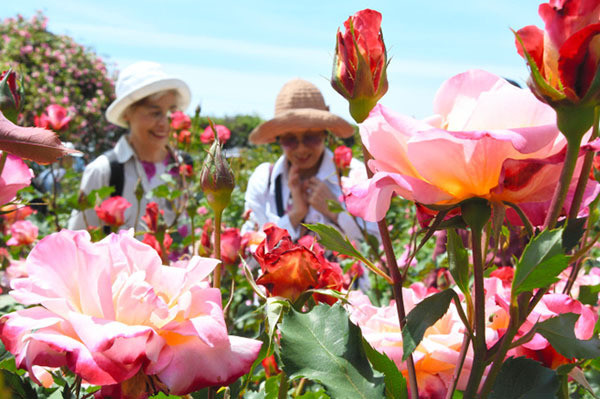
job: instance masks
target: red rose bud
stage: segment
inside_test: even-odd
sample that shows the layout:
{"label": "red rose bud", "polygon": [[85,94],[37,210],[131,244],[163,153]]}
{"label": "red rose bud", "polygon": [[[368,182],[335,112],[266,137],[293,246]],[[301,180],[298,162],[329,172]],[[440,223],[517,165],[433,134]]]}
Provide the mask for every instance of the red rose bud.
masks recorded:
{"label": "red rose bud", "polygon": [[278,374],[282,372],[281,371],[278,367],[274,354],[263,359],[261,363],[265,371],[265,374],[267,378]]}
{"label": "red rose bud", "polygon": [[4,70],[0,76],[0,110],[11,122],[16,123],[22,105],[23,89],[22,84],[17,83],[16,73],[9,69],[10,70],[5,71]]}
{"label": "red rose bud", "polygon": [[[565,0],[558,2],[553,1],[539,5],[539,13],[545,24],[545,31],[533,25],[527,26],[515,32],[518,53],[526,59],[531,71],[530,79],[528,83],[532,91],[537,98],[555,108],[558,112],[559,128],[564,132],[563,125],[572,125],[567,127],[581,134],[588,130],[593,122],[593,108],[600,103],[600,77],[597,73],[600,65],[599,37],[600,33],[600,4],[595,0]],[[564,115],[566,111],[572,115]],[[578,109],[573,114],[573,108]]]}
{"label": "red rose bud", "polygon": [[357,123],[363,122],[381,97],[385,94],[388,88],[386,72],[387,64],[387,55],[381,29],[382,16],[379,12],[365,8],[352,16],[344,23],[345,31],[343,35],[338,28],[337,41],[331,83],[334,89],[349,101],[350,113]]}
{"label": "red rose bud", "polygon": [[222,153],[222,148],[219,142],[215,141],[212,145],[208,153],[205,158],[200,174],[200,183],[209,204],[215,212],[220,212],[229,204],[232,192],[235,185],[235,181],[233,173],[227,161]]}
{"label": "red rose bud", "polygon": [[[142,220],[146,223],[148,230],[152,232],[156,232],[158,224],[159,210],[158,204],[155,202],[151,202],[146,205],[146,212],[144,216],[142,216]],[[160,210],[160,214],[163,214],[165,212],[162,210]]]}
{"label": "red rose bud", "polygon": [[171,114],[171,127],[175,130],[179,131],[180,130],[186,130],[190,128],[191,126],[191,119],[188,115],[183,112],[179,111],[177,111]]}
{"label": "red rose bud", "polygon": [[334,154],[334,161],[337,169],[343,174],[349,169],[352,158],[352,152],[351,148],[344,146],[340,146],[335,149]]}
{"label": "red rose bud", "polygon": [[98,216],[98,218],[108,225],[116,227],[123,225],[125,223],[124,214],[126,209],[133,205],[124,198],[119,196],[115,196],[104,200],[100,206],[96,206],[95,210]]}

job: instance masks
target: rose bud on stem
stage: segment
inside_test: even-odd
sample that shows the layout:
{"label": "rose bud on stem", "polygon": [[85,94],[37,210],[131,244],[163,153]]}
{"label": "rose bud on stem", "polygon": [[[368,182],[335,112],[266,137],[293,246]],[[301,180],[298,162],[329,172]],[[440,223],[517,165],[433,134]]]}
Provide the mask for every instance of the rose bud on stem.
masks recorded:
{"label": "rose bud on stem", "polygon": [[[209,122],[215,135],[215,139],[204,161],[200,175],[200,184],[207,199],[209,205],[213,210],[215,214],[214,224],[215,228],[215,240],[214,244],[215,258],[221,259],[220,247],[221,229],[221,219],[222,213],[229,203],[235,183],[234,175],[230,166],[222,153],[222,147],[219,141],[217,133],[211,120]],[[217,266],[214,271],[213,286],[220,289],[221,266]]]}

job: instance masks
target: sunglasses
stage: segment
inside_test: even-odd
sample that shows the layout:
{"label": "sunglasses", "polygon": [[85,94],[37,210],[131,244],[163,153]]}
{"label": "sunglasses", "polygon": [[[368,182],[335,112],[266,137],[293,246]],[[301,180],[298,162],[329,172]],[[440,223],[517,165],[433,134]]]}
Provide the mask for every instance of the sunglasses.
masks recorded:
{"label": "sunglasses", "polygon": [[279,136],[279,144],[283,147],[287,149],[296,149],[301,141],[305,147],[315,147],[319,145],[323,142],[325,136],[323,132],[316,132],[303,135],[301,139],[294,135]]}

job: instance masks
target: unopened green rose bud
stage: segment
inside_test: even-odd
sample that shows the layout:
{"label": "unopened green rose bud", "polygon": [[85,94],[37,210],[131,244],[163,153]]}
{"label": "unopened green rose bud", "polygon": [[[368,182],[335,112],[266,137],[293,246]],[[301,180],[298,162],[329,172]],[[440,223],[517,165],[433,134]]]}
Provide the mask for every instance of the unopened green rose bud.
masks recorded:
{"label": "unopened green rose bud", "polygon": [[22,83],[17,81],[16,73],[10,69],[6,71],[3,71],[0,75],[0,110],[4,116],[12,122],[16,123],[22,104],[23,90]]}
{"label": "unopened green rose bud", "polygon": [[145,194],[143,186],[140,178],[138,178],[135,188],[134,193],[138,202],[140,202]]}
{"label": "unopened green rose bud", "polygon": [[231,193],[235,185],[235,181],[233,173],[230,166],[222,153],[222,147],[218,140],[215,140],[205,158],[200,175],[200,183],[209,204],[215,212],[220,212],[230,203]]}

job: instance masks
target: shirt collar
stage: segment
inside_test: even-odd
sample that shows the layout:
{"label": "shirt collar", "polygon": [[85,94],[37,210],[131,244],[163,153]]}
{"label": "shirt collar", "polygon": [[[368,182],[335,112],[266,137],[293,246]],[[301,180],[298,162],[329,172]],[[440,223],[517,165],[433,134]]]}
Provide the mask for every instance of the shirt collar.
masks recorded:
{"label": "shirt collar", "polygon": [[126,163],[129,159],[135,155],[134,151],[129,142],[126,135],[122,135],[119,139],[116,144],[114,149],[118,163]]}
{"label": "shirt collar", "polygon": [[[322,161],[316,175],[314,176],[321,180],[336,184],[337,182],[337,177],[335,165],[333,158],[333,153],[327,148],[325,147]],[[281,174],[287,177],[288,166],[288,162],[283,154],[274,164],[271,174],[271,182],[273,183],[277,176]]]}

